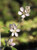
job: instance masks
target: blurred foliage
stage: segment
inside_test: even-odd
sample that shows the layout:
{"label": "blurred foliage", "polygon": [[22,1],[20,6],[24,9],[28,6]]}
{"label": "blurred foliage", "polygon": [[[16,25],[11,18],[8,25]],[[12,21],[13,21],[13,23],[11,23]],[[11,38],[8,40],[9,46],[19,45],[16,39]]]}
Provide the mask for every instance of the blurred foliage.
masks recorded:
{"label": "blurred foliage", "polygon": [[18,50],[16,48],[12,47],[12,50]]}
{"label": "blurred foliage", "polygon": [[[1,37],[3,35],[2,40],[1,40],[3,44],[5,45],[5,42],[4,41],[5,41],[5,39],[8,39],[9,37],[5,37],[6,34],[9,34],[9,30],[10,28],[9,28],[9,24],[15,23],[18,26],[19,29],[21,29],[22,32],[19,33],[20,36],[17,39],[18,41],[20,41],[18,42],[19,43],[19,42],[27,42],[32,40],[35,40],[36,39],[37,40],[37,0],[0,0],[0,32],[1,32]],[[28,5],[31,6],[31,12],[30,12],[30,16],[25,18],[23,22],[19,23],[20,20],[19,20],[20,16],[18,15],[18,12],[21,6],[23,6],[25,8],[25,6],[26,6]],[[33,37],[35,35],[36,38]],[[13,50],[16,50],[16,49],[13,49]],[[20,34],[21,34],[21,35]]]}

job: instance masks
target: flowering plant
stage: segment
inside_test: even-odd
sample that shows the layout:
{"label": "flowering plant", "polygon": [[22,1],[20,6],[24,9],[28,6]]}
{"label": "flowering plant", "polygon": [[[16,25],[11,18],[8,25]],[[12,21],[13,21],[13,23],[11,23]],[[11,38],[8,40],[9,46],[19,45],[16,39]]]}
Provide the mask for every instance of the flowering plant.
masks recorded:
{"label": "flowering plant", "polygon": [[[18,26],[14,23],[12,24],[9,25],[9,26],[11,34],[10,38],[11,36],[11,38],[8,39],[6,43],[7,46],[11,46],[12,46],[12,47],[16,45],[16,44],[13,39],[13,37],[19,38],[18,37],[19,34],[17,33],[21,31],[22,30],[18,29]],[[18,14],[22,16],[20,17],[24,20],[25,17],[30,15],[30,6],[26,6],[25,9],[22,7],[20,7],[20,11],[18,11]],[[14,35],[15,35],[15,36],[14,37]],[[7,44],[8,44],[9,45],[7,45]]]}

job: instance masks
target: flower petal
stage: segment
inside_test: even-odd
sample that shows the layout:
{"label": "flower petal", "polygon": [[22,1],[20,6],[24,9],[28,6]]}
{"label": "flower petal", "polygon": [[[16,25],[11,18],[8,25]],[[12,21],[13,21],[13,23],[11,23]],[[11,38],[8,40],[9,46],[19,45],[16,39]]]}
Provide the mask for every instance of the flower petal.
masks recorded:
{"label": "flower petal", "polygon": [[17,27],[13,22],[13,29],[16,29]]}
{"label": "flower petal", "polygon": [[18,33],[15,33],[15,36],[18,37]]}
{"label": "flower petal", "polygon": [[27,16],[31,15],[27,13],[26,16]]}
{"label": "flower petal", "polygon": [[27,10],[25,10],[25,13],[27,13]]}
{"label": "flower petal", "polygon": [[25,18],[25,15],[23,15],[20,17]]}
{"label": "flower petal", "polygon": [[22,15],[22,12],[19,11],[18,14],[21,15]]}
{"label": "flower petal", "polygon": [[12,36],[14,36],[14,33],[12,33]]}
{"label": "flower petal", "polygon": [[17,29],[16,32],[20,32],[20,29]]}
{"label": "flower petal", "polygon": [[10,23],[9,28],[11,28],[12,24],[11,25]]}
{"label": "flower petal", "polygon": [[9,30],[12,32],[15,30],[11,29]]}
{"label": "flower petal", "polygon": [[9,44],[12,46],[17,45],[14,43]]}
{"label": "flower petal", "polygon": [[24,9],[23,7],[22,7],[20,7],[20,11],[22,11],[23,13]]}
{"label": "flower petal", "polygon": [[26,6],[25,8],[26,10],[30,9],[30,6]]}
{"label": "flower petal", "polygon": [[18,28],[14,26],[14,30],[16,30]]}
{"label": "flower petal", "polygon": [[25,9],[27,12],[28,13],[30,13],[31,9],[30,11],[30,6],[26,6]]}
{"label": "flower petal", "polygon": [[13,39],[9,39],[9,42],[13,42]]}

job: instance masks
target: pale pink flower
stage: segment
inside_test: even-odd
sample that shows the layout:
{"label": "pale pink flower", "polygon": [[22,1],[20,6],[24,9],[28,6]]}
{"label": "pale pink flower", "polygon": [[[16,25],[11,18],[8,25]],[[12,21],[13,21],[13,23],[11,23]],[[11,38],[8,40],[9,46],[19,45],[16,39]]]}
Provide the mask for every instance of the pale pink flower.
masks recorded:
{"label": "pale pink flower", "polygon": [[11,30],[9,31],[13,33],[10,35],[14,36],[14,34],[17,38],[18,37],[18,33],[16,32],[20,32],[20,29],[17,29],[17,26],[13,25],[13,28],[9,29]]}
{"label": "pale pink flower", "polygon": [[22,7],[20,7],[20,11],[18,11],[18,14],[21,15],[22,19],[26,18],[25,17],[30,15],[30,6],[26,6],[25,9]]}
{"label": "pale pink flower", "polygon": [[13,39],[9,39],[8,44],[12,46],[13,46],[17,45],[13,42]]}

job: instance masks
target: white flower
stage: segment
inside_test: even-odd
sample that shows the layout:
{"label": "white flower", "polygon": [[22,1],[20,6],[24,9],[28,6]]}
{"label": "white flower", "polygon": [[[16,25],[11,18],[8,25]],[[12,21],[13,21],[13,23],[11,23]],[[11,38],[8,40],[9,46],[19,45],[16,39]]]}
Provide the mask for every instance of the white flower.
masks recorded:
{"label": "white flower", "polygon": [[18,33],[16,32],[20,32],[20,29],[10,29],[11,33],[12,31],[12,36],[16,35],[14,36],[18,37]]}
{"label": "white flower", "polygon": [[10,35],[14,36],[14,34],[17,38],[18,37],[18,33],[16,32],[20,32],[20,29],[17,29],[15,25],[14,27],[9,30],[13,33]]}
{"label": "white flower", "polygon": [[26,6],[25,9],[22,7],[21,7],[19,12],[18,10],[18,14],[23,16],[21,16],[23,20],[25,17],[31,15],[29,14],[30,12],[30,7],[28,6]]}
{"label": "white flower", "polygon": [[17,44],[13,43],[13,39],[9,39],[8,44],[12,46],[16,45]]}

